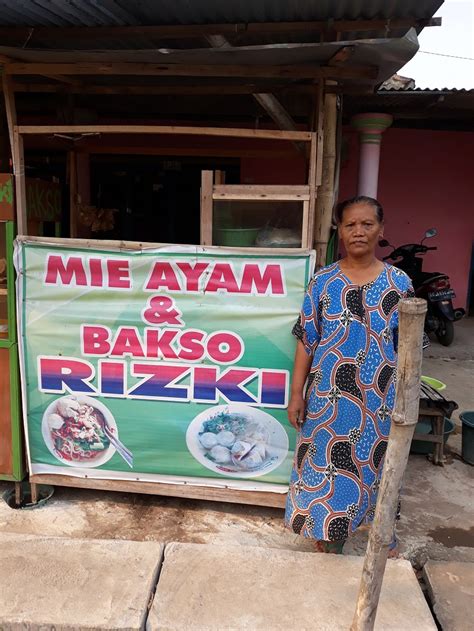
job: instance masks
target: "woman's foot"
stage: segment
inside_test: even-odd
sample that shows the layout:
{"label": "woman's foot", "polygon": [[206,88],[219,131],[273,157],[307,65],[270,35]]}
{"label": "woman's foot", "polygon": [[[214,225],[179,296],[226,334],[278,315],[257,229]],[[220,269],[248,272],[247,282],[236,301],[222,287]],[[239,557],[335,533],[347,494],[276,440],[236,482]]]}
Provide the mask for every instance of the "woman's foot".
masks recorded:
{"label": "woman's foot", "polygon": [[342,554],[343,552],[343,547],[345,542],[344,540],[340,541],[334,541],[316,540],[314,543],[315,547],[315,551],[319,553]]}
{"label": "woman's foot", "polygon": [[399,546],[397,537],[394,535],[391,543],[389,547],[388,556],[389,559],[395,559],[399,558]]}

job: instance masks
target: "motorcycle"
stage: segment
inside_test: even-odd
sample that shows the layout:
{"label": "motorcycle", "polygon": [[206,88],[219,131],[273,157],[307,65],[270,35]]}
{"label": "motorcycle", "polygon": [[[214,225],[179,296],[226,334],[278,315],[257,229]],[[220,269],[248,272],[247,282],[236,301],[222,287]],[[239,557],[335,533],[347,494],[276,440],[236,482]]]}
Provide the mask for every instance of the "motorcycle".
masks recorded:
{"label": "motorcycle", "polygon": [[437,250],[436,246],[430,247],[423,244],[424,241],[437,235],[437,230],[433,228],[426,231],[424,236],[420,243],[405,244],[396,248],[383,238],[378,244],[382,247],[392,247],[393,251],[382,259],[385,261],[389,259],[393,261],[394,265],[405,272],[411,278],[416,296],[424,299],[429,303],[425,323],[425,329],[427,333],[433,332],[441,344],[445,346],[451,345],[454,339],[454,322],[462,318],[465,314],[465,309],[453,307],[453,300],[455,293],[451,287],[449,277],[441,272],[423,272],[423,255],[429,251]]}

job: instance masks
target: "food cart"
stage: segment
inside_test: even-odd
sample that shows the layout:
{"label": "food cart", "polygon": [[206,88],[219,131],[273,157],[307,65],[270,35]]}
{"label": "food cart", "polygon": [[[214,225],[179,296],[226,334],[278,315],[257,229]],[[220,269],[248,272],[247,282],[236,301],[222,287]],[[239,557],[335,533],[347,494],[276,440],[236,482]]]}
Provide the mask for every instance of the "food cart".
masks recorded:
{"label": "food cart", "polygon": [[[337,9],[305,21],[286,2],[256,23],[245,3],[227,3],[232,9],[221,24],[213,23],[206,2],[196,4],[197,18],[170,6],[168,17],[148,15],[149,25],[122,15],[107,25],[105,14],[90,24],[91,4],[74,27],[59,14],[53,28],[42,25],[0,27],[4,45],[0,47],[5,103],[14,172],[18,234],[16,245],[18,337],[30,482],[130,491],[283,506],[296,435],[285,418],[294,343],[290,332],[314,264],[325,264],[337,175],[342,94],[346,91],[370,91],[407,62],[417,50],[416,32],[431,24],[436,0],[426,8],[389,12],[381,7],[367,20]],[[67,188],[58,229],[41,233],[28,225],[25,146],[31,166],[41,169],[58,161],[55,174]]]}

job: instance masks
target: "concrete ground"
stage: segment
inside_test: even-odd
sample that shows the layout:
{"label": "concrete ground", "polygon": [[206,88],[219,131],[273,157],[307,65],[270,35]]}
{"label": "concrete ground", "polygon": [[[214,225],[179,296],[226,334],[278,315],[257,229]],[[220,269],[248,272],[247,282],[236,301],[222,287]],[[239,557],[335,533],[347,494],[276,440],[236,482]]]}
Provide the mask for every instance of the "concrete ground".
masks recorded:
{"label": "concrete ground", "polygon": [[[26,629],[33,631],[77,631],[89,629],[116,631],[230,631],[277,631],[295,627],[301,630],[344,631],[349,628],[354,613],[363,562],[362,557],[325,555],[277,550],[264,547],[171,543],[164,548],[159,543],[107,540],[53,538],[0,533],[0,629],[7,631]],[[394,631],[408,628],[415,619],[419,631],[436,631],[436,625],[409,562],[396,559],[387,563],[375,625],[375,630]]]}

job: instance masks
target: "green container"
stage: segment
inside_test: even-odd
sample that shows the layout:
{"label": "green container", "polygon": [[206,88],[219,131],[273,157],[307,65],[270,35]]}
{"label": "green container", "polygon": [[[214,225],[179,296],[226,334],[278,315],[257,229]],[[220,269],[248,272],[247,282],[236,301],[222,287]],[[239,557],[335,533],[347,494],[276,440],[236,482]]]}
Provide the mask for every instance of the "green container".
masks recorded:
{"label": "green container", "polygon": [[462,459],[469,464],[474,465],[474,411],[466,411],[459,414],[462,424]]}
{"label": "green container", "polygon": [[442,391],[446,388],[446,384],[434,378],[426,376],[421,376],[421,380],[425,383],[433,388],[438,391]]}
{"label": "green container", "polygon": [[214,230],[213,241],[215,245],[239,247],[248,247],[254,245],[258,234],[261,228],[215,228]]}
{"label": "green container", "polygon": [[[428,441],[418,441],[413,441],[410,449],[410,453],[427,455],[434,451],[435,443]],[[432,433],[431,421],[422,419],[416,424],[415,433],[428,435]],[[446,444],[450,435],[455,430],[455,424],[451,419],[445,418],[444,421],[444,444]]]}

